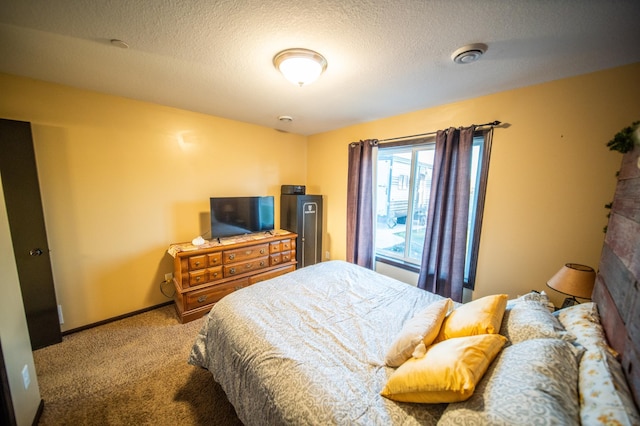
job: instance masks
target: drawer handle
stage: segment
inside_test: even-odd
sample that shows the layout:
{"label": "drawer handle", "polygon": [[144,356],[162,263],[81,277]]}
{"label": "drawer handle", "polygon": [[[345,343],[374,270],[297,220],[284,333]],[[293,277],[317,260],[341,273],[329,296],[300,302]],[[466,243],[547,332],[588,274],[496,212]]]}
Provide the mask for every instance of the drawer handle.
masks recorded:
{"label": "drawer handle", "polygon": [[196,281],[200,281],[202,277],[198,276],[197,278],[196,276]]}
{"label": "drawer handle", "polygon": [[251,254],[253,250],[247,250],[246,252],[245,250],[245,255],[249,255]]}
{"label": "drawer handle", "polygon": [[279,263],[279,259],[277,258],[273,258],[273,263],[276,264],[274,263]]}
{"label": "drawer handle", "polygon": [[252,268],[253,264],[251,263],[247,264],[246,264],[245,268],[248,269]]}
{"label": "drawer handle", "polygon": [[217,272],[213,274],[213,276],[215,279],[218,275],[218,272]]}
{"label": "drawer handle", "polygon": [[206,295],[202,295],[197,298],[197,302],[200,303],[202,303],[206,301],[207,297]]}
{"label": "drawer handle", "polygon": [[261,249],[260,252],[260,254],[265,254],[266,250],[265,249]]}
{"label": "drawer handle", "polygon": [[196,261],[195,264],[196,268],[198,266],[200,266],[200,262],[198,261]]}
{"label": "drawer handle", "polygon": [[235,254],[230,254],[229,256],[229,260],[231,260],[235,259]]}
{"label": "drawer handle", "polygon": [[234,274],[236,273],[236,269],[234,268],[232,268],[229,270],[230,274]]}
{"label": "drawer handle", "polygon": [[260,266],[265,266],[265,261],[261,261],[260,264]]}

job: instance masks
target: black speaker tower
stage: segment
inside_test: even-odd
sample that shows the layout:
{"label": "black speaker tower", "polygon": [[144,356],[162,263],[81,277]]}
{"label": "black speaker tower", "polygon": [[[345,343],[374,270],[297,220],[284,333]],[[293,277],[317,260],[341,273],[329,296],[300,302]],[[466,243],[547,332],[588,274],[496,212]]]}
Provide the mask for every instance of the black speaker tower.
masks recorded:
{"label": "black speaker tower", "polygon": [[280,217],[280,228],[299,234],[296,240],[296,258],[299,268],[315,264],[322,261],[322,214],[323,208],[321,195],[307,195],[287,194],[283,193],[281,196]]}

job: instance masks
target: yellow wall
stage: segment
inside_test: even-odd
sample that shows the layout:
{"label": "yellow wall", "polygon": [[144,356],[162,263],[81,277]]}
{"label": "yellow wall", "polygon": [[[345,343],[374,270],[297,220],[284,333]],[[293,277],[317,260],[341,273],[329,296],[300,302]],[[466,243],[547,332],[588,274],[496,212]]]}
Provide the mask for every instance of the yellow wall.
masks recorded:
{"label": "yellow wall", "polygon": [[335,259],[346,258],[346,228],[347,146],[349,142],[371,138],[383,139],[496,120],[508,123],[509,127],[495,129],[480,250],[475,298],[492,293],[505,292],[513,296],[535,289],[548,291],[557,306],[565,297],[546,288],[545,282],[566,262],[583,263],[597,268],[603,242],[607,211],[603,206],[613,199],[616,172],[620,165],[622,154],[609,151],[606,144],[618,131],[640,118],[640,87],[637,83],[640,63],[629,66],[500,93],[392,117],[311,136],[308,142],[307,185],[325,196],[326,234],[324,248]]}
{"label": "yellow wall", "polygon": [[0,117],[31,122],[58,303],[62,305],[65,322],[61,330],[68,330],[169,301],[158,289],[165,273],[172,272],[172,258],[165,253],[169,243],[188,241],[208,230],[209,196],[275,195],[278,213],[280,184],[304,183],[306,176],[306,137],[239,122],[72,88],[0,74]]}

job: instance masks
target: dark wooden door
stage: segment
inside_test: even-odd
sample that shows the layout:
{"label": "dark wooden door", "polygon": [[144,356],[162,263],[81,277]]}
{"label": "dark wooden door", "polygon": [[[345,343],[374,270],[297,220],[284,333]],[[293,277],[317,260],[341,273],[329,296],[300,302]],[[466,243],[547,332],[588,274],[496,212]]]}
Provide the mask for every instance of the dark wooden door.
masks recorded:
{"label": "dark wooden door", "polygon": [[34,350],[62,341],[49,251],[43,212],[30,123],[0,119],[0,171],[12,241],[32,348]]}

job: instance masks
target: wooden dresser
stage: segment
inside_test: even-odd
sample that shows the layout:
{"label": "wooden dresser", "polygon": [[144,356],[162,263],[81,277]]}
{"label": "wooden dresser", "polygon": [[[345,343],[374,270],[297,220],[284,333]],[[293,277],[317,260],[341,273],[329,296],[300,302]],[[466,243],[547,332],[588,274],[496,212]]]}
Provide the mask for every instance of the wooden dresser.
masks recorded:
{"label": "wooden dresser", "polygon": [[209,312],[213,305],[224,296],[242,288],[295,270],[296,266],[296,250],[295,243],[297,234],[286,231],[277,231],[272,235],[263,233],[224,239],[220,242],[216,241],[207,241],[204,245],[194,246],[188,243],[170,245],[169,252],[174,258],[174,285],[176,290],[174,297],[176,310],[182,323],[194,320]]}

